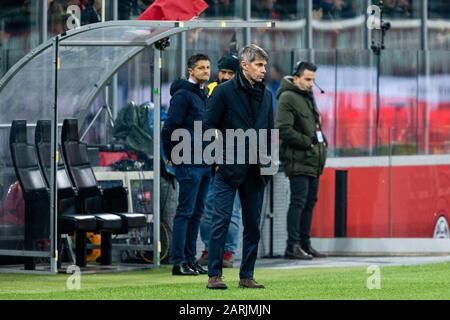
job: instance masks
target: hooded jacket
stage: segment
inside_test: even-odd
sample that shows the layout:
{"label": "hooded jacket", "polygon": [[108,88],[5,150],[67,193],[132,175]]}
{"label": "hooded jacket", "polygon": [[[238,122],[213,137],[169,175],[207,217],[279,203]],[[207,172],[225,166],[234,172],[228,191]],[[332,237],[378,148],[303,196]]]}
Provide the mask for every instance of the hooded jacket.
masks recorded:
{"label": "hooded jacket", "polygon": [[[191,161],[189,165],[194,165],[194,121],[202,121],[206,108],[207,94],[205,89],[200,88],[200,86],[183,79],[177,79],[171,84],[170,93],[172,97],[170,101],[170,105],[167,119],[164,124],[161,135],[164,151],[169,160],[172,160],[171,156],[172,150],[180,141],[171,141],[172,133],[177,129],[185,129],[190,132],[191,144]],[[204,143],[202,143],[202,150],[203,152]],[[202,128],[200,123],[200,135]]]}
{"label": "hooded jacket", "polygon": [[326,159],[326,138],[324,135],[325,143],[319,143],[313,144],[313,139],[316,135],[316,131],[322,131],[320,117],[320,113],[316,105],[312,92],[308,92],[300,89],[293,82],[293,76],[287,76],[282,79],[280,87],[277,93],[277,97],[278,101],[275,127],[279,129],[279,133],[281,141],[280,152],[280,159],[284,168],[286,176],[304,175],[314,177],[318,177],[322,174]]}

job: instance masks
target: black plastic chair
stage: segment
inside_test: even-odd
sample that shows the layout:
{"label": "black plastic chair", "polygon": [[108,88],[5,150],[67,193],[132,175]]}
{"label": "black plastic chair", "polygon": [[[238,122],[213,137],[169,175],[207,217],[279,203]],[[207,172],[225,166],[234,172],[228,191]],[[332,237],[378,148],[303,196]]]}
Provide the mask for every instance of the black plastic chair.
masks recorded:
{"label": "black plastic chair", "polygon": [[[12,124],[10,132],[10,148],[12,160],[17,177],[23,191],[23,195],[25,202],[25,225],[24,240],[25,250],[37,250],[37,240],[48,239],[50,234],[49,230],[50,216],[50,193],[47,182],[42,174],[35,148],[32,144],[28,144],[27,137],[27,129],[25,120],[14,120]],[[94,216],[88,215],[66,214],[59,212],[57,221],[58,225],[57,245],[59,249],[61,245],[61,234],[72,234],[75,232],[77,236],[76,249],[76,263],[80,266],[85,265],[85,232],[96,230],[96,221]],[[35,270],[35,262],[34,258],[25,258],[25,270]],[[58,259],[59,266],[62,259]]]}
{"label": "black plastic chair", "polygon": [[[79,199],[77,190],[73,186],[65,165],[64,159],[59,153],[57,172],[58,200],[59,208],[66,211],[74,211],[86,214],[83,209],[83,199]],[[123,226],[122,218],[116,214],[96,212],[89,214],[95,217],[97,228],[91,231],[101,232],[101,255],[104,259],[103,264],[111,264],[112,237],[112,233],[118,233],[122,230]],[[51,124],[50,120],[39,120],[37,123],[35,137],[35,144],[40,164],[47,182],[49,181],[50,169],[50,153],[51,147],[50,143],[51,133]]]}
{"label": "black plastic chair", "polygon": [[[79,141],[78,128],[78,124],[77,119],[64,119],[61,136],[62,148],[65,162],[73,184],[77,190],[79,198],[84,200],[84,213],[94,214],[98,212],[111,212],[121,217],[122,221],[122,228],[119,233],[126,234],[132,228],[137,228],[144,227],[147,222],[146,216],[141,213],[128,213],[128,207],[127,196],[128,190],[123,186],[106,189],[101,188],[97,181],[89,160],[87,150],[87,145]],[[108,264],[107,256],[104,258],[102,253],[102,264]],[[109,264],[111,258],[109,256]]]}

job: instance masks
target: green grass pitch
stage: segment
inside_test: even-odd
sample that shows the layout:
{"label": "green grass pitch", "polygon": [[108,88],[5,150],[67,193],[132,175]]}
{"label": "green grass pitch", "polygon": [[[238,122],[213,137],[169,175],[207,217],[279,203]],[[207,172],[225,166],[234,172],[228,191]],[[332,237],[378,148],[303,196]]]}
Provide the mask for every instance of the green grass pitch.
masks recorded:
{"label": "green grass pitch", "polygon": [[365,267],[337,268],[277,269],[256,268],[255,279],[266,286],[264,290],[238,289],[238,269],[225,269],[224,278],[229,290],[206,290],[207,276],[172,276],[170,267],[166,266],[156,269],[118,273],[81,274],[79,290],[70,290],[65,286],[70,275],[66,274],[50,275],[0,274],[0,300],[15,299],[87,299],[91,300],[108,299],[118,299],[133,300],[142,299],[171,300],[184,299],[195,300],[212,299],[261,300],[346,299],[450,299],[450,262],[426,265],[385,267],[380,268],[381,289],[368,289],[366,283],[370,275]]}

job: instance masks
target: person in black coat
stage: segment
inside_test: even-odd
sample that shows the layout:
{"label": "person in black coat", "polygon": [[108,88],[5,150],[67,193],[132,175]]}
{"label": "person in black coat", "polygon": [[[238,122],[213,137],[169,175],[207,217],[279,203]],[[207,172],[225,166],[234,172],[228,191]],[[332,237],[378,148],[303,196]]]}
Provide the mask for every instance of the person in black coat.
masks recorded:
{"label": "person in black coat", "polygon": [[[215,176],[215,202],[209,246],[208,267],[208,274],[209,278],[207,288],[214,289],[227,289],[226,285],[222,280],[222,259],[227,232],[231,217],[235,194],[238,190],[242,205],[243,237],[242,261],[240,269],[240,279],[239,286],[249,288],[265,288],[256,282],[253,277],[260,236],[259,225],[262,208],[263,195],[267,176],[261,174],[265,163],[259,153],[262,144],[271,144],[264,136],[259,140],[259,134],[263,129],[268,131],[274,127],[271,91],[265,88],[263,82],[269,55],[261,48],[253,44],[243,48],[239,54],[240,62],[240,69],[234,78],[218,86],[209,99],[204,117],[204,130],[217,129],[224,138],[223,149],[223,157],[218,162],[218,169]],[[234,137],[227,138],[227,129],[255,132],[258,138],[253,142],[249,137],[237,144]],[[238,154],[238,150],[245,150],[245,162],[242,156]],[[233,156],[227,151],[231,145],[234,149]],[[257,161],[252,161],[252,155],[258,154]]]}

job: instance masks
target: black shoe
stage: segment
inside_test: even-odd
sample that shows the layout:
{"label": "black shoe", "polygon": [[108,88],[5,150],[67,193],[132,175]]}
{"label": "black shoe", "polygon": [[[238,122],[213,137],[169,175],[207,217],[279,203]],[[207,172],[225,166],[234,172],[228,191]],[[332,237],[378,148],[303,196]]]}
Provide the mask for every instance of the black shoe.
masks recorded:
{"label": "black shoe", "polygon": [[307,246],[309,247],[303,247],[302,249],[308,254],[314,257],[315,258],[325,258],[326,256],[325,254],[321,253],[316,250],[311,246]]}
{"label": "black shoe", "polygon": [[190,268],[187,263],[182,263],[184,264],[174,265],[172,271],[172,275],[199,275],[199,273],[197,271]]}
{"label": "black shoe", "polygon": [[300,245],[296,244],[292,246],[288,246],[288,247],[285,252],[285,258],[288,259],[311,260],[314,257],[303,250],[301,249]]}
{"label": "black shoe", "polygon": [[209,272],[205,269],[196,261],[197,262],[189,262],[188,265],[191,269],[198,272],[198,274],[203,275],[201,274],[206,274]]}

